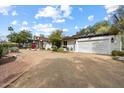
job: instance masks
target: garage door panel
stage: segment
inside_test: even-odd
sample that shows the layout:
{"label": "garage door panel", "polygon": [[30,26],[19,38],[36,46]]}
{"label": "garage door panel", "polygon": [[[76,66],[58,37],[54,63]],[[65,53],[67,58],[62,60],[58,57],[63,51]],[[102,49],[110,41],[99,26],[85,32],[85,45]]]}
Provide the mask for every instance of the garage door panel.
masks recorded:
{"label": "garage door panel", "polygon": [[79,41],[78,44],[78,50],[79,52],[92,53],[106,54],[108,54],[109,50],[109,47],[108,40],[97,40],[95,41]]}

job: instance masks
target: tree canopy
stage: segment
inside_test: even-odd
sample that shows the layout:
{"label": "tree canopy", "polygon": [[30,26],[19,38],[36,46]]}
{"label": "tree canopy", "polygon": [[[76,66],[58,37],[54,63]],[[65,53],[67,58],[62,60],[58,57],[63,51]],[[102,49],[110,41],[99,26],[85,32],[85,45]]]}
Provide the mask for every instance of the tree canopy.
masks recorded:
{"label": "tree canopy", "polygon": [[[32,38],[32,35],[30,31],[24,30],[23,30],[19,32],[15,32],[14,33],[14,29],[12,27],[8,27],[9,29],[7,30],[12,31],[13,31],[13,32],[8,35],[7,37],[9,41],[19,43],[23,43],[27,41],[28,39]],[[13,30],[12,30],[12,29],[13,29]]]}
{"label": "tree canopy", "polygon": [[115,26],[121,31],[124,31],[124,6],[120,6],[112,15],[111,13],[112,19],[112,21]]}
{"label": "tree canopy", "polygon": [[62,36],[63,31],[61,30],[55,30],[57,31],[53,31],[49,37],[49,40],[53,43],[51,44],[57,46],[58,49],[61,45],[61,42],[63,35]]}
{"label": "tree canopy", "polygon": [[84,29],[85,28],[81,29],[78,33],[77,31],[77,34],[85,34],[85,35],[93,33],[91,34],[102,34],[107,33],[113,35],[115,35],[119,33],[121,31],[113,24],[112,24],[108,21],[103,21],[95,23],[93,26],[88,26],[88,27]]}

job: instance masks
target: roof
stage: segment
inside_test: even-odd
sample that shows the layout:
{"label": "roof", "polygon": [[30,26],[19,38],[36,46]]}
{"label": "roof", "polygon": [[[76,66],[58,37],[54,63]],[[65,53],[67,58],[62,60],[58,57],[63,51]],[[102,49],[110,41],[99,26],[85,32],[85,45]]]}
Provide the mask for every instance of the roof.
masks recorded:
{"label": "roof", "polygon": [[67,36],[62,39],[65,40],[76,39],[83,38],[87,38],[94,37],[107,36],[112,35],[109,33],[97,34],[89,33],[91,34],[79,34],[71,36]]}
{"label": "roof", "polygon": [[48,38],[44,37],[36,36],[35,40],[39,40],[48,41]]}

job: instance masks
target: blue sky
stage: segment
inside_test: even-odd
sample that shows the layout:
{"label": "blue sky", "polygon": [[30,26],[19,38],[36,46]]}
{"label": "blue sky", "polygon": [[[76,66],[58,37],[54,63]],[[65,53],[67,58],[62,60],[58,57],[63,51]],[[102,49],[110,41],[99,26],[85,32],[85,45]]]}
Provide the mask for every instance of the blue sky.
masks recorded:
{"label": "blue sky", "polygon": [[90,25],[92,25],[97,22],[99,22],[103,20],[108,20],[109,14],[111,12],[112,12],[118,8],[118,6],[112,6],[94,5],[75,5],[71,6],[65,5],[67,6],[63,6],[55,5],[57,6],[45,5],[16,5],[14,6],[0,6],[0,33],[1,35],[5,35],[9,34],[8,27],[9,26],[13,26],[14,30],[17,32],[21,30],[26,29],[30,30],[35,36],[35,34],[37,35],[41,34],[48,35],[53,31],[56,29],[61,29],[63,30],[65,35],[72,35],[76,33],[81,28],[85,28]]}

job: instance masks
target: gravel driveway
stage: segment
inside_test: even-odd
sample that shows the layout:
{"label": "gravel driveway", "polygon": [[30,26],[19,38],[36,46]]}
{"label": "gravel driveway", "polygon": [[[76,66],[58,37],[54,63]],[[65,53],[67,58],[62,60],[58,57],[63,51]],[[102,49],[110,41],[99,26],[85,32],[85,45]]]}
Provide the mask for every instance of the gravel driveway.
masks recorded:
{"label": "gravel driveway", "polygon": [[8,87],[22,87],[37,88],[41,87],[50,88],[70,88],[97,87],[124,87],[124,63],[117,61],[113,60],[110,56],[90,54],[76,53],[57,53],[49,51],[37,51],[23,50],[24,54],[26,55],[23,59],[23,61],[27,61],[33,63],[33,65],[31,69],[18,79],[14,82],[9,85]]}

